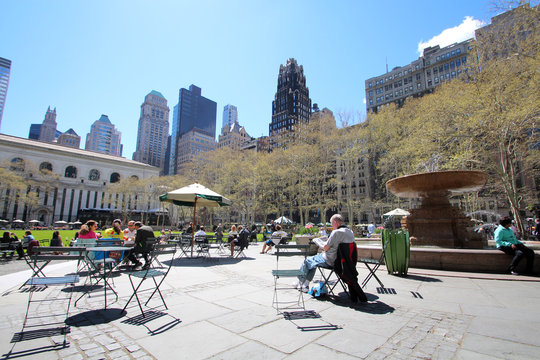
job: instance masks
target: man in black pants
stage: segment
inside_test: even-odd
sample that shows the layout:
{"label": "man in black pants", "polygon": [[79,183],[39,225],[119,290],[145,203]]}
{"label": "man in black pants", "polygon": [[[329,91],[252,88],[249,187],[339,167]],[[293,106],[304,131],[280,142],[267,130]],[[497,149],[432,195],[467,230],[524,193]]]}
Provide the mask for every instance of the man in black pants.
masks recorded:
{"label": "man in black pants", "polygon": [[145,261],[145,263],[142,269],[147,270],[150,265],[148,255],[151,249],[147,245],[147,238],[154,238],[154,234],[153,229],[149,226],[145,226],[140,222],[135,222],[136,234],[135,241],[135,245],[129,254],[128,259],[134,264],[133,268],[141,267],[142,263],[137,259],[136,254],[141,254]]}

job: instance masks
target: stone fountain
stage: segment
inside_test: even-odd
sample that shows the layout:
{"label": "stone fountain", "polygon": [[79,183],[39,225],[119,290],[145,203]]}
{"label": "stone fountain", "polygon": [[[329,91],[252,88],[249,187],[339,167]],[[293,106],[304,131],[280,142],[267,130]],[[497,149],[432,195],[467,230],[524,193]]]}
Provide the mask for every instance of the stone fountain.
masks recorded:
{"label": "stone fountain", "polygon": [[488,175],[484,172],[478,171],[441,171],[403,176],[389,180],[386,184],[387,189],[398,197],[409,198],[421,198],[422,203],[419,208],[410,210],[411,214],[404,219],[404,224],[409,230],[411,245],[431,245],[447,248],[458,248],[481,249],[487,246],[487,241],[483,236],[472,231],[474,224],[459,208],[450,204],[449,199],[450,195],[479,191],[486,184]]}

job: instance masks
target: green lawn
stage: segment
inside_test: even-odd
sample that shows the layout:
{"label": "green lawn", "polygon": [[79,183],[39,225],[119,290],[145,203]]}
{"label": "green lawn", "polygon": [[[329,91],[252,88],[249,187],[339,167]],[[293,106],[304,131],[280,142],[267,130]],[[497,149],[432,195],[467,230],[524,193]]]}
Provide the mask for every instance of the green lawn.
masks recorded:
{"label": "green lawn", "polygon": [[[34,237],[38,241],[42,240],[46,240],[45,244],[48,245],[48,243],[52,237],[54,230],[31,230]],[[59,233],[64,245],[64,246],[68,246],[73,238],[75,233],[78,230],[59,230]],[[25,230],[11,230],[11,232],[15,233],[20,240],[24,237]],[[263,241],[263,234],[257,234],[257,241]],[[156,237],[160,236],[160,231],[153,231]],[[228,234],[225,233],[223,238],[225,242]],[[208,235],[213,235],[215,234],[209,231]],[[177,234],[177,232],[173,232],[173,234]]]}

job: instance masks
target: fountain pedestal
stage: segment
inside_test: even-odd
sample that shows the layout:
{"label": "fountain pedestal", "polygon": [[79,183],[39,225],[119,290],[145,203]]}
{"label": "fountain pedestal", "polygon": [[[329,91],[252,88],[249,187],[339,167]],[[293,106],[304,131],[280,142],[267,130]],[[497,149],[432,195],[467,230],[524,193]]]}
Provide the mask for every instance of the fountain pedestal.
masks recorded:
{"label": "fountain pedestal", "polygon": [[409,175],[389,180],[386,185],[389,191],[400,197],[421,198],[422,202],[420,208],[410,210],[410,215],[402,221],[409,231],[411,245],[433,245],[448,248],[482,248],[487,246],[487,241],[483,236],[472,231],[474,224],[460,209],[450,204],[448,198],[451,194],[455,194],[480,190],[485,184],[487,180],[487,174],[479,171],[446,171]]}

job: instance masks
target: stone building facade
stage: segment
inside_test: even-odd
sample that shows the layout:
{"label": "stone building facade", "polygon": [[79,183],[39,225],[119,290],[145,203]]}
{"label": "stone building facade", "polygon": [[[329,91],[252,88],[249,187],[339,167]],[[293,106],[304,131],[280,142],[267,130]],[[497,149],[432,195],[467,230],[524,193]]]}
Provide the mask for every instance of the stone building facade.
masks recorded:
{"label": "stone building facade", "polygon": [[[19,219],[26,221],[36,219],[48,226],[59,220],[76,222],[78,210],[84,208],[107,209],[116,209],[118,195],[107,191],[108,185],[130,177],[144,179],[159,176],[159,168],[115,156],[62,146],[52,143],[48,143],[0,134],[0,162],[3,167],[10,169],[27,180],[31,180],[26,190],[27,193],[34,192],[37,196],[37,202],[31,205],[22,201],[17,201],[18,197],[6,182],[0,182],[0,217],[8,220]],[[140,199],[141,194],[131,194],[130,198],[131,210],[148,210],[158,207],[158,199],[143,203]]]}

